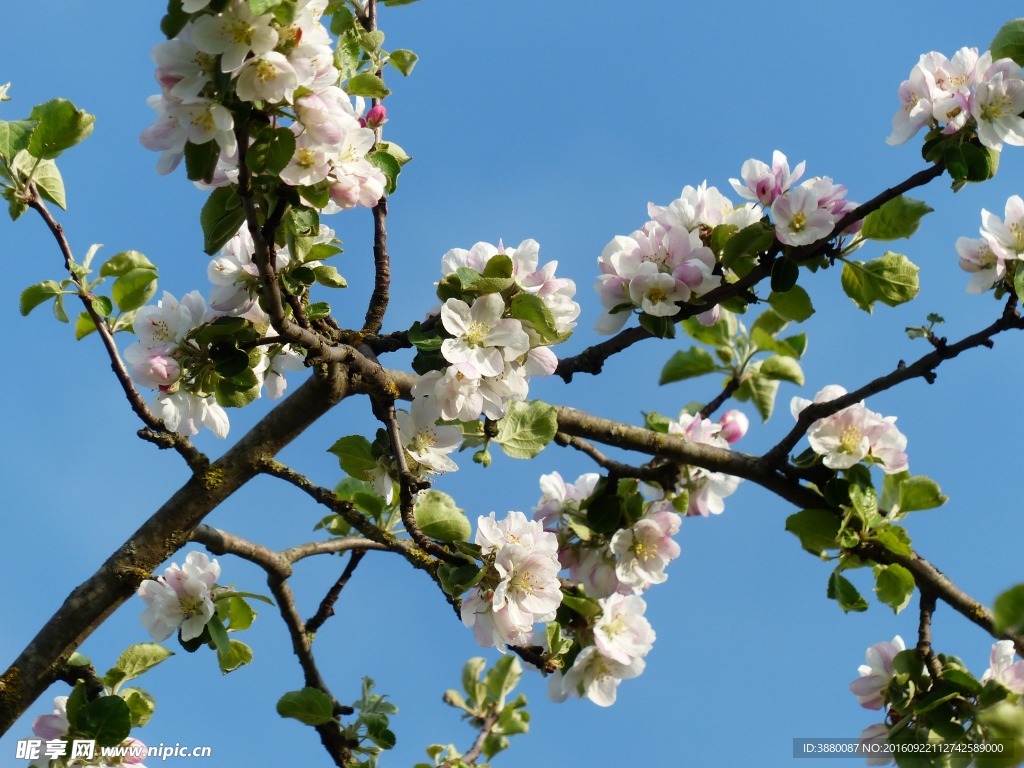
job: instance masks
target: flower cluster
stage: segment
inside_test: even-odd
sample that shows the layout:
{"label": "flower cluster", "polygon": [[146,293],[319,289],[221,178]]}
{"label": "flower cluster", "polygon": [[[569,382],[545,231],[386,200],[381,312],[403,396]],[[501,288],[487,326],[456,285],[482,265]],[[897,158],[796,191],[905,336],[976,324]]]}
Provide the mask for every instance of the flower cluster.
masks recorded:
{"label": "flower cluster", "polygon": [[[125,349],[125,358],[132,378],[140,384],[159,391],[153,402],[154,411],[170,430],[185,435],[195,435],[203,425],[219,437],[225,437],[229,429],[229,418],[217,395],[223,395],[224,368],[219,366],[214,354],[218,333],[211,324],[217,317],[230,314],[209,309],[199,292],[193,290],[179,301],[166,291],[158,303],[140,308],[132,326],[139,340]],[[286,388],[284,370],[301,368],[302,356],[287,345],[274,344],[243,354],[244,371],[235,377],[244,375],[248,401],[259,396],[264,387],[272,400],[282,396]],[[236,314],[245,305],[250,315],[262,312],[251,298],[247,305],[234,302]],[[267,322],[262,327],[268,333],[273,333]],[[215,286],[212,298],[217,298],[219,286]],[[227,261],[229,257],[223,257],[214,264]],[[211,273],[222,274],[212,266]],[[249,329],[255,336],[255,327],[250,325]],[[241,268],[236,274],[246,273]]]}
{"label": "flower cluster", "polygon": [[972,294],[979,294],[1001,284],[1008,275],[1008,266],[1016,271],[1018,260],[1024,259],[1024,200],[1015,194],[1007,200],[1003,219],[985,209],[982,210],[981,238],[958,238],[956,245],[960,267],[971,274],[966,291]]}
{"label": "flower cluster", "polygon": [[[552,653],[565,656],[565,672],[554,675],[548,691],[555,700],[580,695],[603,707],[613,704],[620,681],[641,675],[656,635],[643,615],[647,605],[640,595],[651,586],[667,580],[666,566],[681,553],[674,537],[681,525],[680,510],[692,515],[719,514],[724,508],[721,498],[735,491],[739,479],[697,468],[685,468],[675,487],[663,490],[650,488],[659,498],[645,499],[635,481],[620,481],[616,488],[594,473],[584,474],[569,484],[556,472],[541,477],[540,486],[543,494],[534,509],[534,518],[557,538],[560,566],[568,570],[575,596],[570,606],[579,616],[563,633],[561,651],[550,647],[550,637],[543,638]],[[739,411],[730,411],[717,423],[684,412],[678,421],[669,423],[668,432],[689,441],[726,448],[744,435],[748,422]],[[618,522],[608,526],[608,516],[617,510]],[[591,608],[579,608],[581,602]]]}
{"label": "flower cluster", "polygon": [[598,601],[601,611],[593,626],[593,644],[583,648],[576,657],[571,667],[564,674],[554,675],[549,687],[549,693],[557,700],[563,700],[569,696],[582,696],[601,706],[611,706],[616,701],[617,687],[622,680],[637,677],[644,671],[646,654],[652,649],[656,636],[645,616],[646,604],[640,596],[616,594]]}
{"label": "flower cluster", "polygon": [[[722,278],[715,254],[706,242],[714,228],[724,224],[741,229],[761,219],[760,207],[752,204],[736,206],[717,189],[704,184],[699,187],[685,186],[679,198],[664,206],[649,204],[648,211],[650,218],[640,229],[627,236],[616,236],[604,249],[598,260],[600,274],[595,286],[605,311],[595,325],[599,333],[610,334],[622,328],[634,308],[651,317],[672,317],[678,313],[677,302],[690,302],[722,284]],[[713,309],[697,315],[705,324],[713,324],[718,316]]]}
{"label": "flower cluster", "polygon": [[[868,409],[861,401],[815,422],[808,429],[808,440],[814,452],[823,457],[823,462],[826,467],[837,470],[847,469],[863,461],[879,464],[885,473],[892,474],[907,470],[908,462],[906,453],[907,439],[895,425],[896,417],[884,417]],[[847,394],[843,386],[829,385],[819,391],[813,400],[814,404],[829,402]],[[796,396],[791,403],[791,410],[795,420],[813,402]]]}
{"label": "flower cluster", "polygon": [[475,542],[480,548],[485,565],[479,582],[463,600],[461,614],[464,624],[472,629],[478,642],[484,647],[495,646],[504,652],[506,645],[529,645],[535,623],[552,621],[562,600],[562,593],[557,574],[561,568],[557,555],[558,544],[555,535],[544,530],[540,523],[528,520],[522,512],[511,511],[502,521],[496,521],[493,511],[489,517],[479,516]]}
{"label": "flower cluster", "polygon": [[149,579],[142,581],[137,593],[148,606],[142,616],[142,623],[155,641],[163,641],[176,631],[180,631],[180,639],[186,642],[200,637],[214,613],[213,595],[216,582],[220,574],[220,566],[216,560],[210,560],[204,553],[193,551],[187,555],[183,568],[173,563],[165,569],[164,574],[155,580]]}
{"label": "flower cluster", "polygon": [[[598,260],[600,271],[596,288],[605,310],[595,326],[599,333],[611,334],[621,329],[634,309],[651,318],[672,318],[679,312],[679,303],[701,304],[699,297],[728,281],[730,275],[720,262],[722,237],[759,223],[768,211],[774,221],[775,238],[782,244],[797,246],[810,244],[830,235],[836,223],[858,205],[846,199],[847,188],[826,177],[815,177],[793,187],[806,170],[803,161],[791,172],[786,156],[775,150],[771,167],[757,159],[746,160],[741,169],[741,179],[729,179],[732,186],[747,202],[736,205],[713,186],[685,187],[679,198],[665,206],[648,205],[649,221],[629,236],[616,236],[605,248]],[[695,315],[702,324],[712,325],[720,315],[717,305]],[[861,224],[857,221],[843,232],[855,232]]]}
{"label": "flower cluster", "polygon": [[[801,162],[791,173],[786,155],[776,150],[773,154],[773,162],[771,167],[761,161],[752,159],[745,162],[741,169],[742,180],[730,178],[730,183],[741,197],[759,203],[769,209],[775,225],[775,237],[783,244],[797,246],[811,244],[830,235],[835,225],[844,215],[857,207],[857,203],[846,200],[846,186],[834,184],[830,177],[818,177],[806,180],[796,188],[792,186],[804,173],[805,163]],[[853,232],[860,228],[860,221],[844,231]]]}
{"label": "flower cluster", "polygon": [[185,295],[180,302],[167,292],[155,306],[147,306],[140,308],[132,326],[139,340],[124,351],[131,376],[136,382],[159,391],[152,405],[169,430],[185,435],[196,434],[203,425],[219,437],[226,437],[229,427],[228,415],[211,394],[203,390],[201,382],[196,380],[197,368],[201,367],[202,353],[189,335],[206,321],[208,312],[205,302],[197,290]]}
{"label": "flower cluster", "polygon": [[[860,676],[848,686],[862,707],[873,710],[882,710],[890,706],[891,684],[896,675],[895,657],[906,650],[904,641],[897,635],[892,641],[876,643],[866,650],[866,663],[858,668]],[[992,689],[994,683],[1006,689],[1002,694],[996,694],[995,701],[1005,698],[1008,692],[1012,698],[1024,695],[1024,661],[1014,661],[1015,651],[1013,641],[1001,639],[992,645],[990,653],[990,665],[978,681],[988,689]],[[887,743],[893,726],[885,722],[869,725],[860,736],[861,744],[881,745]],[[886,765],[892,762],[892,752],[876,749],[868,759],[867,765]],[[894,724],[903,720],[903,716],[890,713]],[[962,666],[958,670],[965,677],[971,677]],[[958,665],[960,661],[952,657],[951,662]],[[908,724],[904,722],[898,728],[903,728]],[[926,679],[928,671],[922,671]]]}
{"label": "flower cluster", "polygon": [[[354,104],[338,85],[341,75],[335,64],[330,35],[320,20],[328,0],[298,0],[291,22],[283,23],[271,13],[254,15],[248,0],[230,0],[221,12],[211,12],[202,1],[183,4],[192,17],[173,38],[156,46],[153,53],[161,93],[148,101],[158,115],[155,123],[144,131],[140,139],[146,148],[161,152],[157,171],[168,174],[181,162],[187,144],[203,145],[214,141],[221,155],[211,183],[217,187],[237,181],[238,148],[235,131],[236,119],[228,105],[240,102],[254,104],[280,121],[293,115],[290,129],[296,147],[278,177],[291,186],[320,189],[330,197],[320,208],[327,214],[358,205],[373,207],[384,193],[386,178],[366,157],[375,142],[374,132],[361,117],[364,107],[361,98]],[[377,125],[384,120],[379,113],[373,117]]]}
{"label": "flower cluster", "polygon": [[902,105],[893,118],[893,131],[886,141],[892,145],[903,144],[925,126],[941,130],[942,135],[954,134],[966,128],[975,130],[980,144],[1000,152],[1004,143],[1019,146],[1024,144],[1024,118],[1019,117],[1024,110],[1024,84],[1020,66],[1008,57],[994,61],[989,50],[979,55],[977,48],[962,48],[950,59],[935,51],[923,55],[897,91]]}

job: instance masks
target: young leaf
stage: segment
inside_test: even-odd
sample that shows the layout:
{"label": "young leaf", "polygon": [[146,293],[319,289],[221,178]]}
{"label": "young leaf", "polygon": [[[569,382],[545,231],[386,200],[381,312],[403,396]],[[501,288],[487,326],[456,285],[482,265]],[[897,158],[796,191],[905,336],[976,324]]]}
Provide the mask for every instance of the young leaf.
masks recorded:
{"label": "young leaf", "polygon": [[875,591],[880,602],[890,606],[897,615],[909,604],[915,588],[915,582],[912,573],[902,565],[896,564],[878,566],[875,570],[876,584]]}
{"label": "young leaf", "polygon": [[404,49],[398,49],[391,53],[388,62],[404,76],[410,75],[419,58],[415,53],[410,50]]}
{"label": "young leaf", "polygon": [[713,357],[704,349],[697,347],[693,347],[688,350],[675,352],[666,363],[662,370],[659,383],[663,385],[714,372],[718,367]]}
{"label": "young leaf", "polygon": [[826,510],[810,509],[801,511],[789,516],[786,521],[785,529],[799,538],[802,548],[815,555],[824,557],[826,550],[838,548],[837,539],[840,527],[840,518],[835,514]]}
{"label": "young leaf", "polygon": [[1024,631],[1024,584],[1020,584],[1000,594],[994,602],[994,621],[996,633],[1001,634],[1007,632],[1019,633]]}
{"label": "young leaf", "polygon": [[64,99],[54,99],[33,108],[30,118],[38,123],[29,140],[27,148],[31,156],[42,159],[55,159],[65,150],[79,143],[90,135],[94,126],[95,116],[76,108],[72,102]]}
{"label": "young leaf", "polygon": [[804,383],[804,375],[800,365],[793,357],[778,355],[773,355],[763,361],[759,369],[761,376],[765,378],[791,382],[801,387]]}
{"label": "young leaf", "polygon": [[851,582],[837,572],[833,572],[830,576],[827,591],[827,598],[836,600],[844,612],[861,612],[867,610],[868,604]]}
{"label": "young leaf", "polygon": [[101,747],[110,747],[118,745],[128,737],[131,729],[132,714],[129,705],[120,696],[103,696],[85,704],[78,714],[78,729],[84,737],[92,739]]}
{"label": "young leaf", "polygon": [[48,300],[61,293],[60,285],[56,282],[51,280],[36,284],[28,287],[21,294],[19,306],[21,315],[26,316],[36,307]]}
{"label": "young leaf", "polygon": [[934,209],[921,201],[901,195],[885,203],[882,207],[865,217],[860,234],[865,238],[880,241],[888,241],[911,237],[919,228],[921,219]]}
{"label": "young leaf", "polygon": [[119,657],[116,663],[104,676],[104,683],[109,687],[113,688],[128,680],[134,679],[161,663],[174,654],[162,645],[155,643],[142,643],[128,647]]}
{"label": "young leaf", "polygon": [[213,256],[234,236],[245,221],[245,214],[242,206],[238,205],[237,192],[234,186],[216,188],[203,206],[200,217],[204,238],[204,252]]}
{"label": "young leaf", "polygon": [[223,674],[227,674],[243,666],[251,663],[254,657],[252,649],[246,644],[241,641],[230,639],[227,651],[218,650],[218,664]]}
{"label": "young leaf", "polygon": [[532,401],[528,403],[516,402],[512,404],[507,415],[498,422],[498,433],[494,441],[501,445],[506,455],[515,458],[533,458],[549,443],[553,440],[557,430],[556,407],[539,401]]}
{"label": "young leaf", "polygon": [[345,88],[346,92],[351,96],[361,96],[381,99],[390,94],[390,90],[386,86],[381,78],[369,72],[365,72],[355,75],[349,79],[348,84]]}
{"label": "young leaf", "polygon": [[1008,22],[1002,26],[993,39],[989,47],[993,61],[1003,58],[1010,58],[1019,65],[1024,66],[1024,19],[1017,19]]}
{"label": "young leaf", "polygon": [[919,291],[918,268],[904,255],[891,252],[887,252],[880,258],[867,263],[847,259],[842,272],[841,280],[844,291],[860,308],[871,314],[874,302],[879,301],[889,306],[896,306],[913,299]]}
{"label": "young leaf", "polygon": [[463,510],[457,506],[451,496],[435,489],[430,489],[419,494],[415,501],[414,516],[422,532],[430,538],[448,542],[469,540],[472,533],[472,527]]}
{"label": "young leaf", "polygon": [[279,715],[284,718],[292,718],[311,726],[321,725],[330,722],[334,719],[333,704],[330,697],[321,690],[307,686],[301,690],[288,692],[281,697],[277,703],[276,708]]}
{"label": "young leaf", "polygon": [[768,303],[783,319],[802,322],[810,318],[815,311],[810,298],[806,291],[799,286],[794,286],[789,290],[781,293],[773,291],[768,298]]}
{"label": "young leaf", "polygon": [[366,480],[377,467],[377,462],[373,455],[370,443],[365,437],[358,435],[354,435],[340,438],[327,450],[338,458],[341,469],[350,476],[358,480]]}

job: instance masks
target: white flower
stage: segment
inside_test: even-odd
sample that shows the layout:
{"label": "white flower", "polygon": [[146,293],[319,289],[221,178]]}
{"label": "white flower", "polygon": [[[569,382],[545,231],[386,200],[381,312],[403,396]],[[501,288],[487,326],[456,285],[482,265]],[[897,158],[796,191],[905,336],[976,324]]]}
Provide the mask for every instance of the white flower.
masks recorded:
{"label": "white flower", "polygon": [[965,271],[972,273],[966,289],[966,293],[977,294],[985,292],[1003,280],[1006,275],[1006,266],[1004,260],[996,256],[987,240],[983,238],[972,238],[960,237],[956,242],[956,250],[959,256],[959,266]]}
{"label": "white flower", "polygon": [[668,563],[679,555],[680,547],[671,537],[678,532],[680,525],[679,515],[667,509],[648,509],[642,518],[632,527],[619,530],[611,539],[610,548],[617,558],[616,575],[620,582],[639,593],[650,585],[664,582],[668,578],[664,571]]}
{"label": "white flower", "polygon": [[243,101],[291,102],[295,90],[298,85],[298,78],[294,69],[282,54],[273,51],[248,59],[239,70],[236,83],[236,94]]}
{"label": "white flower", "polygon": [[437,426],[440,415],[435,403],[420,399],[415,399],[411,407],[411,413],[398,410],[397,417],[404,449],[417,466],[411,467],[412,472],[425,471],[430,474],[458,470],[458,465],[447,456],[462,443],[462,430],[457,426]]}
{"label": "white flower", "polygon": [[537,550],[546,555],[554,555],[557,550],[557,539],[545,530],[540,522],[528,519],[524,513],[517,511],[509,511],[501,521],[497,521],[493,511],[488,517],[479,516],[475,541],[485,555],[497,552],[508,545],[514,544],[524,547],[528,550]]}
{"label": "white flower", "polygon": [[776,234],[779,241],[788,245],[808,245],[830,235],[835,222],[831,213],[819,205],[820,197],[812,187],[806,183],[775,199],[771,207],[771,213],[775,222]]}
{"label": "white flower", "polygon": [[273,16],[269,14],[256,17],[252,14],[247,0],[234,0],[227,11],[219,14],[201,16],[193,22],[193,41],[198,49],[209,54],[222,54],[221,68],[224,73],[233,73],[242,66],[250,52],[258,56],[273,50],[278,41],[278,34],[272,25]]}
{"label": "white flower", "polygon": [[1005,260],[1021,259],[1024,255],[1024,201],[1019,195],[1013,195],[1006,201],[1003,220],[986,209],[982,209],[982,222],[981,235],[988,243],[993,253],[999,258]]}
{"label": "white flower", "polygon": [[891,642],[880,642],[869,647],[866,652],[866,664],[859,667],[860,677],[852,682],[849,687],[862,707],[870,709],[881,709],[885,702],[884,693],[894,674],[893,660],[896,655],[906,649],[904,642],[898,634]]}
{"label": "white flower", "polygon": [[453,298],[447,300],[441,311],[442,324],[455,338],[445,340],[442,345],[442,354],[447,361],[454,364],[469,362],[484,376],[497,376],[504,372],[504,361],[511,361],[528,352],[530,345],[529,338],[517,319],[501,319],[506,307],[501,294],[493,293],[478,297],[471,307],[464,302]]}
{"label": "white flower", "polygon": [[644,657],[651,649],[656,638],[655,633],[644,616],[647,604],[640,596],[616,594],[599,601],[602,611],[600,619],[594,624],[594,641],[596,646],[603,655],[624,665],[628,665],[635,659]]}
{"label": "white flower", "polygon": [[614,704],[617,694],[617,687],[622,680],[638,677],[644,671],[645,661],[641,658],[634,659],[628,664],[623,664],[602,654],[596,646],[588,646],[582,650],[576,658],[573,665],[561,678],[561,691],[563,695],[574,695],[588,698],[599,706],[606,707]]}
{"label": "white flower", "polygon": [[982,684],[993,679],[1013,692],[1019,694],[1024,694],[1024,661],[1014,661],[1015,651],[1013,642],[1009,640],[1001,640],[992,645],[990,656],[990,667],[986,670],[981,679]]}
{"label": "white flower", "polygon": [[557,471],[541,476],[539,482],[542,496],[533,510],[535,519],[545,526],[554,526],[559,522],[567,520],[569,516],[579,511],[579,505],[592,494],[600,477],[597,473],[587,473],[580,476],[572,483],[566,483]]}
{"label": "white flower", "polygon": [[214,612],[212,593],[215,583],[220,574],[220,567],[216,560],[211,560],[203,553],[195,551],[188,554],[183,567],[172,563],[157,580],[145,579],[138,588],[138,593],[147,606],[142,616],[142,622],[154,640],[158,642],[165,640],[176,630],[180,628],[182,641],[198,638]]}
{"label": "white flower", "polygon": [[162,419],[169,430],[187,436],[197,434],[202,426],[206,426],[218,437],[225,438],[229,430],[229,420],[226,412],[213,397],[202,398],[188,392],[180,390],[173,393],[159,393],[153,403],[157,416]]}

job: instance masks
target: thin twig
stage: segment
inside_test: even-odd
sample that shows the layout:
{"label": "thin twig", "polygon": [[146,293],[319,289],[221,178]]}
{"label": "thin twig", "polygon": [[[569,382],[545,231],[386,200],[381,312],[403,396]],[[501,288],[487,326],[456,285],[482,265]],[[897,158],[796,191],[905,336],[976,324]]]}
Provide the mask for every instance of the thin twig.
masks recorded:
{"label": "thin twig", "polygon": [[731,397],[740,386],[740,378],[733,374],[727,381],[721,393],[720,393],[699,411],[699,416],[703,419],[707,419]]}
{"label": "thin twig", "polygon": [[62,226],[54,218],[40,197],[34,185],[30,185],[24,199],[27,205],[39,214],[55,239],[63,256],[65,268],[78,289],[79,298],[93,323],[110,360],[112,370],[120,385],[133,411],[152,433],[159,436],[161,447],[173,447],[194,471],[207,468],[209,464],[208,458],[194,447],[188,438],[167,429],[163,422],[152,413],[134,384],[121,357],[112,333],[106,323],[93,306],[92,297],[88,292],[84,283],[73,271],[74,258]]}
{"label": "thin twig", "polygon": [[389,302],[390,272],[390,259],[387,249],[387,240],[386,221],[388,213],[388,200],[386,195],[381,197],[376,206],[372,209],[374,225],[374,289],[365,316],[363,332],[375,334],[380,331]]}
{"label": "thin twig", "polygon": [[648,482],[654,482],[667,489],[675,486],[681,470],[680,464],[662,464],[639,466],[635,466],[616,461],[608,457],[589,441],[560,432],[555,435],[554,442],[559,445],[576,449],[590,457],[593,461],[610,473],[622,478],[632,478]]}
{"label": "thin twig", "polygon": [[1016,296],[1010,295],[1000,318],[984,329],[956,343],[943,345],[926,354],[909,366],[901,362],[893,371],[875,379],[856,390],[836,399],[821,403],[812,403],[801,412],[794,427],[781,441],[764,454],[764,460],[770,465],[780,465],[815,421],[834,414],[871,396],[889,389],[903,382],[916,378],[923,378],[930,383],[934,380],[935,370],[944,362],[956,357],[964,351],[981,346],[992,348],[993,344],[992,337],[1004,331],[1014,329],[1024,329],[1024,320],[1015,313]]}
{"label": "thin twig", "polygon": [[314,615],[304,623],[307,634],[314,635],[325,622],[329,618],[335,614],[334,607],[342,591],[347,584],[359,563],[366,554],[366,550],[354,549],[351,553],[350,558],[342,574],[324,597]]}

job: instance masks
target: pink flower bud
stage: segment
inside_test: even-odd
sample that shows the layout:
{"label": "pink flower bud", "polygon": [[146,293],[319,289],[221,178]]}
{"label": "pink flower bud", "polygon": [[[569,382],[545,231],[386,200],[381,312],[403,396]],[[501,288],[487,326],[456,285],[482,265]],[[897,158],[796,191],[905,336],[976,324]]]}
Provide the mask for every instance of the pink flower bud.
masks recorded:
{"label": "pink flower bud", "polygon": [[376,105],[369,110],[364,118],[360,118],[360,124],[364,127],[368,127],[374,129],[384,124],[387,120],[387,115],[386,108],[382,105]]}
{"label": "pink flower bud", "polygon": [[749,427],[749,419],[739,410],[734,409],[724,413],[719,422],[721,429],[720,435],[730,444],[733,444],[740,440],[746,433]]}

